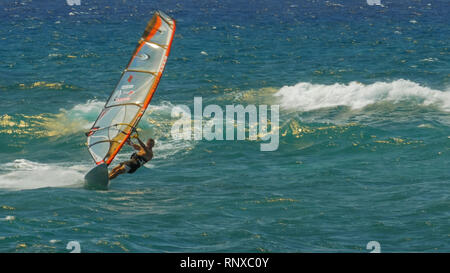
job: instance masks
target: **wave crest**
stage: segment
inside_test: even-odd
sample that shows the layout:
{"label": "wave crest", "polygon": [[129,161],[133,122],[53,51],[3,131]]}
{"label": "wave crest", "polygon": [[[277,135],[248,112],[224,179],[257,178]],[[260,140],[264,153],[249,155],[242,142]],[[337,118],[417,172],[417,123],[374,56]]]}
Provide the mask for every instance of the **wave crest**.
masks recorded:
{"label": "wave crest", "polygon": [[442,111],[450,111],[450,92],[446,91],[436,90],[422,86],[417,83],[410,81],[401,79],[391,82],[378,82],[367,85],[357,82],[351,82],[348,84],[341,84],[337,83],[332,85],[316,84],[301,82],[293,86],[283,86],[274,96],[278,97],[280,105],[285,109],[291,110],[308,111],[325,108],[340,106],[347,106],[353,109],[359,109],[369,105],[384,101],[394,103],[405,102],[409,102],[415,105],[423,105],[427,106],[434,105],[438,106]]}

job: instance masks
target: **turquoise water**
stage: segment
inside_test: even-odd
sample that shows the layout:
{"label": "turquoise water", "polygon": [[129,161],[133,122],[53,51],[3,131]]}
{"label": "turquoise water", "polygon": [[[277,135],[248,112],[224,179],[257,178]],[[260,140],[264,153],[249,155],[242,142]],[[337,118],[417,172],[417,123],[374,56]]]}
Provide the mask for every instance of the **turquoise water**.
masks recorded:
{"label": "turquoise water", "polygon": [[[449,1],[382,1],[383,6],[370,6],[364,0],[340,1],[125,1],[81,0],[81,6],[68,6],[65,1],[29,1],[3,1],[0,5],[0,96],[0,252],[70,252],[65,248],[70,241],[78,241],[82,252],[370,252],[366,248],[368,241],[379,241],[382,252],[448,252],[450,248],[449,193],[450,134]],[[132,175],[124,175],[113,181],[109,192],[83,190],[83,176],[94,164],[86,148],[85,132],[92,125],[114,87],[151,15],[159,8],[177,20],[177,30],[165,72],[153,101],[141,123],[141,136],[156,138],[155,159]],[[171,117],[171,109],[179,103],[193,108],[194,96],[201,96],[204,104],[280,105],[280,146],[275,152],[260,152],[261,141],[181,141],[171,138],[170,128],[177,119]],[[126,147],[115,162],[126,159],[132,152]]]}

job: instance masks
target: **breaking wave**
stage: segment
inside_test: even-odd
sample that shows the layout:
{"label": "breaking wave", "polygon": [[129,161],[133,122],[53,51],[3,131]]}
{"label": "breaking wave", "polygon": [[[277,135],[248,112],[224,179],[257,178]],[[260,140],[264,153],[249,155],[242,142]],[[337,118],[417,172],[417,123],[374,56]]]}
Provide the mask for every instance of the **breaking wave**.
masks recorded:
{"label": "breaking wave", "polygon": [[347,106],[353,109],[360,109],[372,104],[383,102],[397,103],[402,102],[412,103],[413,105],[436,106],[443,111],[450,112],[450,90],[445,91],[432,89],[411,81],[402,79],[391,82],[378,82],[368,85],[357,82],[351,82],[347,84],[336,83],[331,85],[315,84],[305,82],[301,82],[293,86],[284,86],[278,92],[274,94],[279,100],[281,107],[288,110],[308,111],[325,108],[340,106]]}

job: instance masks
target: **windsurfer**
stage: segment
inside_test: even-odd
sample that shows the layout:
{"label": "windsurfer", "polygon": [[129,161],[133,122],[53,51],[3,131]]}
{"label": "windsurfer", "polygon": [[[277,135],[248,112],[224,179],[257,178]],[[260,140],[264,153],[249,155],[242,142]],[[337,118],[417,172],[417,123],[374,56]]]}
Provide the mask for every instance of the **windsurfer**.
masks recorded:
{"label": "windsurfer", "polygon": [[154,147],[155,141],[150,137],[145,144],[141,141],[137,135],[132,136],[140,143],[136,145],[129,140],[126,142],[131,146],[137,151],[132,154],[129,160],[122,162],[111,170],[109,174],[109,178],[110,180],[115,178],[119,175],[125,173],[133,173],[144,164],[149,161],[153,158],[153,153],[152,148]]}

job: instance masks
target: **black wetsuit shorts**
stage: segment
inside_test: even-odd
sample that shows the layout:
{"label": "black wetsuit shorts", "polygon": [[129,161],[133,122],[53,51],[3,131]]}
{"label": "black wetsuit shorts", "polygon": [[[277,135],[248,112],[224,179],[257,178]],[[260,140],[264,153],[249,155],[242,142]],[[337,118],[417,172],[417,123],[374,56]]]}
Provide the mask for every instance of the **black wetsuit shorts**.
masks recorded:
{"label": "black wetsuit shorts", "polygon": [[124,162],[121,164],[125,165],[125,166],[127,173],[133,173],[140,167],[141,167],[140,163],[136,160],[135,159],[131,159],[129,160]]}
{"label": "black wetsuit shorts", "polygon": [[133,153],[128,161],[123,162],[122,164],[125,165],[126,171],[128,173],[133,173],[140,167],[148,161],[146,159],[141,156],[140,156],[135,153]]}

